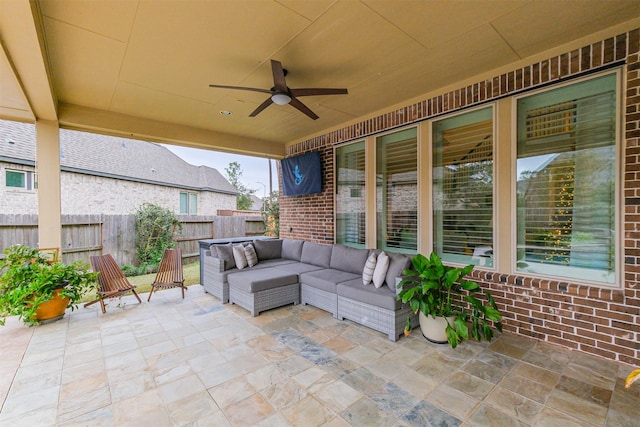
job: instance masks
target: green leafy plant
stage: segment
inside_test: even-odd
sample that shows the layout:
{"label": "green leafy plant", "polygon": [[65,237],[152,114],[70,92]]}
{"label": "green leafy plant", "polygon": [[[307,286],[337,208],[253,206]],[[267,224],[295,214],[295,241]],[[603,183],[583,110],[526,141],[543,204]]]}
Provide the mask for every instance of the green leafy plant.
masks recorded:
{"label": "green leafy plant", "polygon": [[279,203],[279,191],[273,191],[264,201],[263,218],[266,226],[266,230],[265,235],[276,237],[280,236],[279,235],[280,218]]}
{"label": "green leafy plant", "polygon": [[137,237],[136,246],[137,250],[136,254],[140,265],[157,265],[159,264],[166,249],[171,249],[175,247],[174,235],[182,230],[182,225],[178,220],[175,214],[170,210],[154,204],[149,203],[145,203],[135,212]]}
{"label": "green leafy plant", "polygon": [[[446,266],[437,254],[433,253],[428,258],[421,254],[412,257],[412,268],[403,272],[404,279],[397,286],[402,289],[398,295],[398,299],[409,304],[414,313],[422,312],[426,316],[454,317],[453,323],[447,321],[446,332],[447,340],[454,349],[463,339],[472,338],[479,341],[483,339],[490,341],[493,337],[492,324],[497,330],[502,331],[501,315],[493,298],[488,291],[482,291],[478,283],[463,279],[474,269],[473,264],[462,268]],[[486,298],[486,303],[473,294],[481,292]]]}
{"label": "green leafy plant", "polygon": [[51,259],[37,249],[21,245],[14,245],[3,250],[6,257],[0,260],[0,324],[4,326],[7,316],[17,315],[27,324],[31,326],[38,324],[36,313],[41,304],[52,299],[56,289],[61,289],[60,296],[69,298],[68,307],[75,309],[84,294],[92,290],[95,286],[98,274],[90,271],[88,264],[78,261],[68,265]]}
{"label": "green leafy plant", "polygon": [[253,201],[250,196],[255,193],[256,190],[251,189],[244,185],[240,180],[242,176],[242,172],[241,165],[235,161],[228,164],[230,165],[225,169],[228,180],[231,184],[238,192],[236,209],[241,210],[249,210],[253,204]]}

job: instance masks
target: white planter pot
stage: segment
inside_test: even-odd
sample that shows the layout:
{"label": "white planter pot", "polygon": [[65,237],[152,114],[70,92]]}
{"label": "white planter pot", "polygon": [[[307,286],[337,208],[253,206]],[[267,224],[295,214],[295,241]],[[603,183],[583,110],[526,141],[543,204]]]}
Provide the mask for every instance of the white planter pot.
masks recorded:
{"label": "white planter pot", "polygon": [[452,326],[455,316],[445,317],[438,316],[434,318],[430,316],[426,316],[421,312],[419,312],[419,317],[420,327],[423,335],[428,341],[439,344],[444,344],[448,343],[446,333],[447,319]]}

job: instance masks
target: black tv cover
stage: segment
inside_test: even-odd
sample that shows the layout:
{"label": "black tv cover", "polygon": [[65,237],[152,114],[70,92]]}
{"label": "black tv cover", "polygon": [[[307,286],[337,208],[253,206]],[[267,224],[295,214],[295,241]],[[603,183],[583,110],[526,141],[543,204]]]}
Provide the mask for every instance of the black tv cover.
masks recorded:
{"label": "black tv cover", "polygon": [[319,152],[313,152],[302,155],[283,159],[281,162],[283,178],[283,190],[284,196],[294,196],[319,193],[322,193],[322,178],[321,161]]}

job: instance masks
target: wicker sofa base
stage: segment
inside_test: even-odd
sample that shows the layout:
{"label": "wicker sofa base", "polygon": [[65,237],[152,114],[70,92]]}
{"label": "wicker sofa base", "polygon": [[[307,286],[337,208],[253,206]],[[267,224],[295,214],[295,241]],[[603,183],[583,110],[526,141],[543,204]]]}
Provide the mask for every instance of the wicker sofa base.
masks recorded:
{"label": "wicker sofa base", "polygon": [[229,286],[225,279],[223,279],[223,273],[221,271],[220,263],[221,261],[211,256],[205,256],[202,262],[205,262],[204,275],[204,279],[202,282],[205,292],[211,294],[219,299],[223,304],[229,302]]}
{"label": "wicker sofa base", "polygon": [[229,303],[236,304],[250,311],[252,316],[257,316],[260,312],[290,304],[300,304],[300,286],[297,282],[293,284],[281,286],[274,288],[252,293],[241,290],[231,286],[229,288]]}
{"label": "wicker sofa base", "polygon": [[303,284],[301,284],[301,303],[304,305],[310,305],[319,308],[332,314],[334,318],[337,318],[338,313],[337,294],[325,291]]}
{"label": "wicker sofa base", "polygon": [[387,334],[389,339],[394,342],[403,334],[406,323],[407,316],[411,316],[412,327],[419,325],[418,316],[414,314],[408,306],[403,306],[400,310],[392,311],[344,297],[338,296],[338,311],[337,318],[340,320],[348,319],[383,333]]}

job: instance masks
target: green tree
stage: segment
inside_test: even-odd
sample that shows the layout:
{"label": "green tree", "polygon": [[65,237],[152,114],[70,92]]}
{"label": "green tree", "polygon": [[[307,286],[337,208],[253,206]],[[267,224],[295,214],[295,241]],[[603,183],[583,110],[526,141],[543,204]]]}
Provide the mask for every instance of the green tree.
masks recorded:
{"label": "green tree", "polygon": [[279,191],[273,191],[264,201],[264,205],[263,216],[266,227],[265,235],[277,237],[279,236]]}
{"label": "green tree", "polygon": [[172,211],[150,203],[143,203],[135,213],[137,238],[136,242],[137,256],[140,265],[156,265],[160,263],[165,250],[175,247],[174,235],[182,229],[182,225]]}
{"label": "green tree", "polygon": [[246,187],[240,180],[242,173],[241,167],[239,163],[234,161],[229,164],[229,165],[225,170],[227,178],[234,188],[238,191],[237,202],[237,210],[249,210],[253,204],[250,196],[255,193],[256,190]]}

